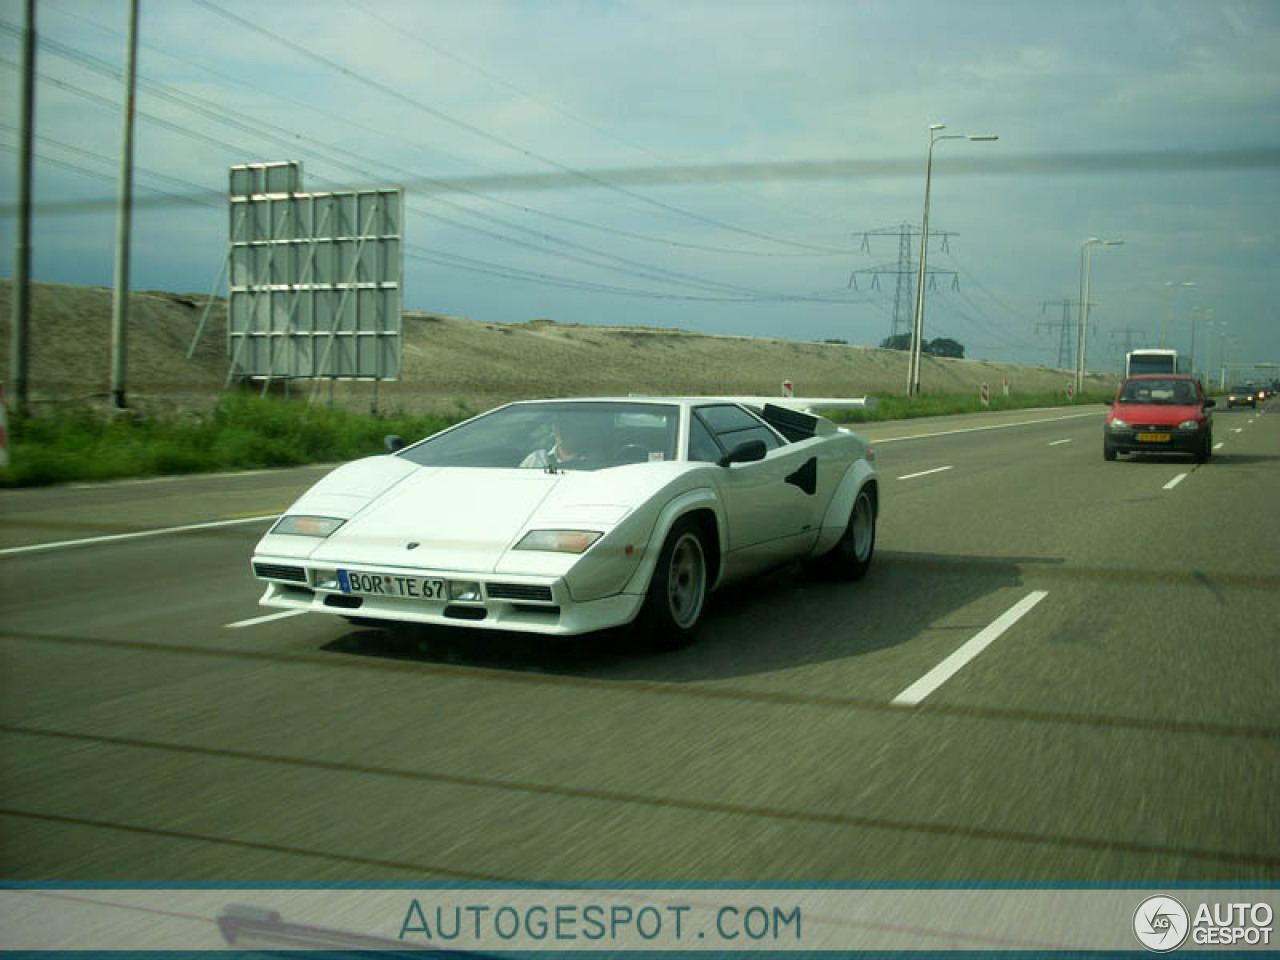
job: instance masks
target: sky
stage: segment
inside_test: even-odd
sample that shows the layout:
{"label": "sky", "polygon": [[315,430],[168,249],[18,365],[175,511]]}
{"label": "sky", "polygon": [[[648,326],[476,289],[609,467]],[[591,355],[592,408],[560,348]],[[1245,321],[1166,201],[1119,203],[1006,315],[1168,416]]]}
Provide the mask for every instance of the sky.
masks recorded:
{"label": "sky", "polygon": [[[1083,243],[1094,237],[1124,244],[1090,246],[1090,369],[1117,369],[1126,346],[1172,346],[1211,363],[1280,362],[1280,305],[1275,290],[1280,225],[1280,3],[1221,0],[998,0],[734,0],[471,0],[141,0],[131,288],[205,293],[215,289],[228,244],[227,168],[242,163],[300,160],[307,190],[405,186],[404,308],[498,322],[637,324],[722,334],[879,344],[894,328],[900,229],[908,225],[916,264],[932,123],[941,135],[998,135],[998,141],[939,140],[932,153],[930,240],[924,336],[957,339],[969,357],[1058,366],[1065,301],[1080,299]],[[39,0],[32,279],[109,287],[112,277],[127,1]],[[0,276],[13,274],[23,2],[0,1]]]}

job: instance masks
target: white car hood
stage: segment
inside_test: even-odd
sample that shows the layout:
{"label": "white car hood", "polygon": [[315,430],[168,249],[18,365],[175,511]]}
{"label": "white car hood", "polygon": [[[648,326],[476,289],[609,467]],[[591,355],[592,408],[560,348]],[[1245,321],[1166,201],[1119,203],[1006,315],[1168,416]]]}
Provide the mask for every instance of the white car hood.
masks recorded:
{"label": "white car hood", "polygon": [[[315,548],[310,557],[314,561],[491,573],[498,567],[504,555],[536,519],[537,525],[574,526],[606,530],[629,513],[629,507],[610,495],[605,473],[548,473],[542,470],[419,467],[389,486],[377,481],[369,485],[377,492],[339,531]],[[327,489],[310,492],[291,512],[307,512],[301,508],[338,492]],[[353,490],[346,484],[339,496],[350,496]]]}

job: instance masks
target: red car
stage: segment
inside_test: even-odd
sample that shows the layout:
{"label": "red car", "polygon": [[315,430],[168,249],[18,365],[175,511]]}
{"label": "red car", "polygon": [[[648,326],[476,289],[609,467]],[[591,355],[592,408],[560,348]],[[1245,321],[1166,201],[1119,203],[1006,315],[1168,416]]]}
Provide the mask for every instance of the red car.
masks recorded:
{"label": "red car", "polygon": [[1197,462],[1206,462],[1212,454],[1212,417],[1208,411],[1216,402],[1206,397],[1201,383],[1190,375],[1148,374],[1129,378],[1121,385],[1104,426],[1104,458],[1109,461],[1116,459],[1118,453],[1145,452],[1174,452],[1191,454]]}

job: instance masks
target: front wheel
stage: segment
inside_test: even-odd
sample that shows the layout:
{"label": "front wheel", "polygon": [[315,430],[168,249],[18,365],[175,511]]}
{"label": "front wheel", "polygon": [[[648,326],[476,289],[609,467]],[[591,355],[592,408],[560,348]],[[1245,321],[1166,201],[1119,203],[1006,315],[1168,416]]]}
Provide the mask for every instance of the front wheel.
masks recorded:
{"label": "front wheel", "polygon": [[1212,455],[1212,436],[1206,435],[1203,440],[1200,449],[1196,452],[1195,457],[1196,462],[1202,464],[1208,462]]}
{"label": "front wheel", "polygon": [[692,642],[703,613],[708,586],[706,550],[701,528],[692,520],[681,520],[675,524],[663,546],[636,624],[646,643],[654,649],[667,650],[677,649]]}
{"label": "front wheel", "polygon": [[1115,461],[1117,458],[1117,450],[1108,443],[1104,442],[1104,461]]}
{"label": "front wheel", "polygon": [[857,581],[865,576],[870,566],[874,550],[876,521],[874,505],[868,490],[864,488],[857,495],[845,529],[840,539],[831,550],[806,564],[807,569],[821,576],[848,581]]}

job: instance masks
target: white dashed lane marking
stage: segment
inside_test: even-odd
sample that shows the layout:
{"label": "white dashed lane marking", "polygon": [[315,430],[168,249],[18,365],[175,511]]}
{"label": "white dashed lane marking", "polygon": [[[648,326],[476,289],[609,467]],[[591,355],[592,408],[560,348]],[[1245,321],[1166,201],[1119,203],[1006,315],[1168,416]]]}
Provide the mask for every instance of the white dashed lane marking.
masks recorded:
{"label": "white dashed lane marking", "polygon": [[953,469],[953,466],[947,465],[898,477],[897,479],[902,480],[912,479]]}
{"label": "white dashed lane marking", "polygon": [[149,537],[169,534],[262,522],[277,519],[277,513],[266,516],[252,517],[183,525],[142,531],[36,544],[18,547],[0,549],[0,556],[28,553]]}
{"label": "white dashed lane marking", "polygon": [[301,610],[288,610],[281,612],[257,617],[231,623],[224,625],[225,629],[238,629],[273,621],[298,616],[308,612]]}
{"label": "white dashed lane marking", "polygon": [[1047,591],[1033,591],[1021,600],[893,699],[892,704],[908,706],[918,704],[989,646],[1035,606],[1047,595]]}
{"label": "white dashed lane marking", "polygon": [[1163,489],[1170,490],[1177,486],[1189,474],[1183,473],[1174,477],[1174,478],[1164,485]]}

